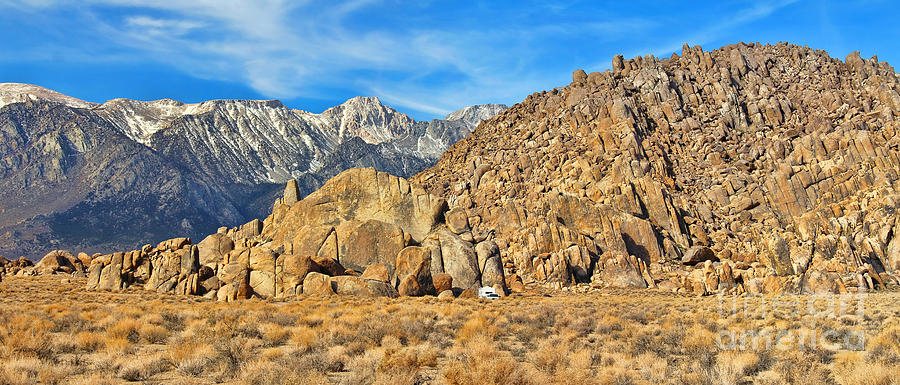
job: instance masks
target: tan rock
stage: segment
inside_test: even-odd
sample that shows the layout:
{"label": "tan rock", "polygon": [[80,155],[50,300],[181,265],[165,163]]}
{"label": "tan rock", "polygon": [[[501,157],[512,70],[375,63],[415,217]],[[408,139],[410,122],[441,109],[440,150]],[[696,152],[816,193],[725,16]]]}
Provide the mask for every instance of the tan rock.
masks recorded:
{"label": "tan rock", "polygon": [[435,288],[436,292],[441,293],[445,291],[451,290],[453,286],[452,283],[453,278],[448,274],[444,273],[440,273],[432,276],[433,284]]}
{"label": "tan rock", "polygon": [[388,268],[392,276],[395,269],[394,265],[397,254],[407,245],[403,230],[399,226],[376,220],[358,221],[352,220],[342,223],[337,227],[339,255],[338,261],[346,268],[362,271],[368,266],[375,263],[384,263]]}
{"label": "tan rock", "polygon": [[254,293],[264,298],[271,298],[275,296],[275,274],[270,272],[257,270],[251,270],[249,276],[249,284]]}
{"label": "tan rock", "polygon": [[375,280],[380,281],[386,283],[390,283],[391,280],[388,268],[385,264],[381,263],[376,263],[368,266],[364,272],[360,276],[360,278],[370,280]]}
{"label": "tan rock", "polygon": [[330,277],[320,273],[314,272],[310,272],[305,278],[303,282],[303,294],[326,296],[335,294],[334,288]]}
{"label": "tan rock", "polygon": [[406,180],[370,169],[348,169],[327,182],[319,189],[288,209],[274,213],[267,221],[274,225],[267,228],[266,236],[274,240],[275,244],[282,244],[293,239],[297,234],[297,229],[306,224],[338,225],[342,222],[354,220],[362,222],[375,220],[397,226],[417,241],[423,240],[437,220],[446,209],[446,200],[434,197],[410,186]]}
{"label": "tan rock", "polygon": [[331,258],[327,257],[317,257],[312,260],[320,267],[320,271],[325,274],[332,276],[342,275],[346,274],[347,269],[335,260]]}
{"label": "tan rock", "polygon": [[481,277],[482,285],[502,288],[502,291],[506,292],[506,282],[500,257],[498,255],[490,258],[486,261],[484,270]]}
{"label": "tan rock", "polygon": [[416,246],[407,246],[398,253],[396,261],[396,275],[399,279],[411,275],[415,277],[417,281],[417,285],[423,292],[423,294],[430,294],[434,295],[436,293],[433,285],[431,271],[431,251],[425,248]]}
{"label": "tan rock", "polygon": [[685,253],[681,261],[685,265],[691,266],[709,261],[716,261],[720,260],[716,256],[714,251],[707,247],[701,246],[693,246]]}
{"label": "tan rock", "polygon": [[353,295],[363,297],[385,297],[396,298],[398,295],[397,290],[388,284],[380,281],[372,280],[366,280],[359,277],[349,276],[339,276],[337,277],[332,277],[331,280],[336,293],[342,295]]}
{"label": "tan rock", "polygon": [[473,299],[477,298],[477,294],[475,290],[470,288],[469,288],[462,291],[457,298],[464,299]]}
{"label": "tan rock", "polygon": [[426,290],[422,288],[418,281],[416,276],[412,275],[406,275],[401,279],[397,289],[399,295],[404,296],[422,296],[426,294]]}
{"label": "tan rock", "polygon": [[282,203],[288,205],[292,205],[300,200],[300,194],[298,186],[297,181],[293,179],[287,181],[285,189],[282,200]]}
{"label": "tan rock", "polygon": [[468,215],[464,209],[460,208],[455,208],[445,213],[446,223],[449,229],[456,234],[461,234],[465,232],[470,230],[468,219]]}
{"label": "tan rock", "polygon": [[234,243],[232,239],[220,233],[216,233],[208,236],[197,245],[198,249],[199,263],[204,266],[214,267],[218,264],[222,262],[225,255],[234,250]]}
{"label": "tan rock", "polygon": [[475,289],[481,287],[481,282],[476,253],[472,244],[463,240],[451,231],[445,226],[441,226],[432,234],[439,242],[441,253],[442,265],[445,272],[453,277],[453,283],[454,287],[462,289],[472,288]]}

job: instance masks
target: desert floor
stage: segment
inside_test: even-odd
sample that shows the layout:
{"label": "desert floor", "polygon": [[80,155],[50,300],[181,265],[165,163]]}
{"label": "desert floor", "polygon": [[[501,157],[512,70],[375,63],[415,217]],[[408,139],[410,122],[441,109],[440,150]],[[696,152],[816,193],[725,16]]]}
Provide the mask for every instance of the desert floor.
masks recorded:
{"label": "desert floor", "polygon": [[797,383],[802,384],[900,384],[900,293],[872,293],[864,296],[736,298],[692,297],[645,290],[516,295],[495,301],[425,298],[375,299],[347,297],[303,297],[285,302],[248,301],[228,304],[208,302],[196,297],[164,295],[133,289],[118,293],[84,291],[82,280],[54,276],[5,278],[0,285],[0,384],[58,383],[93,384],[136,382],[150,383],[349,384],[375,383],[394,384],[681,384]]}

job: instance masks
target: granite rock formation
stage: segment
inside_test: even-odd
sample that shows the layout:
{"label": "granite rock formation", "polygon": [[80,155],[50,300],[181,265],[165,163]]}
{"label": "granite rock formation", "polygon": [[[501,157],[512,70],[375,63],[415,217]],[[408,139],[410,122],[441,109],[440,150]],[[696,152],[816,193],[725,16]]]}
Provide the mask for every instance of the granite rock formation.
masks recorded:
{"label": "granite rock formation", "polygon": [[255,220],[234,228],[222,228],[194,246],[189,238],[176,238],[128,252],[94,256],[89,262],[87,289],[119,290],[136,284],[157,292],[208,296],[222,301],[231,301],[253,297],[282,298],[304,293],[317,295],[348,294],[361,296],[438,295],[433,278],[438,276],[439,288],[459,292],[487,285],[497,285],[505,291],[505,279],[498,248],[493,241],[467,231],[451,232],[445,219],[448,208],[444,199],[431,195],[401,178],[369,168],[348,170],[331,179],[309,196],[299,199],[296,181],[288,182],[283,197],[276,200],[271,215],[262,221]]}
{"label": "granite rock formation", "polygon": [[600,73],[574,72],[571,85],[535,94],[483,124],[469,136],[451,147],[438,163],[410,180],[464,212],[473,233],[494,233],[506,271],[534,283],[558,287],[584,282],[599,286],[652,287],[697,293],[726,292],[770,293],[789,292],[847,292],[896,285],[900,267],[900,178],[899,136],[900,80],[892,67],[874,57],[866,60],[853,53],[843,61],[829,57],[826,52],[787,44],[767,45],[741,43],[710,51],[685,45],[681,53],[664,59],[648,56],[628,60],[616,55],[611,70]]}

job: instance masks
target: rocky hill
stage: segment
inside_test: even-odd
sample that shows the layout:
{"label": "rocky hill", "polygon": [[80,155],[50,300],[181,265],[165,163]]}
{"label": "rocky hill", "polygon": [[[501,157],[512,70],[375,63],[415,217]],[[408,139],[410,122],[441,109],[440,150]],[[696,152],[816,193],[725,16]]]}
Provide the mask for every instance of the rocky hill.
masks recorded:
{"label": "rocky hill", "polygon": [[289,178],[299,180],[301,193],[306,194],[346,168],[369,166],[406,177],[431,165],[450,144],[468,134],[480,120],[492,116],[506,107],[499,105],[475,106],[441,121],[419,122],[383,104],[376,98],[355,98],[319,114],[289,109],[277,101],[217,100],[190,105],[172,100],[144,101],[117,99],[101,104],[89,103],[32,85],[0,83],[0,255],[39,257],[52,248],[78,249],[90,252],[131,248],[148,241],[156,241],[180,235],[202,236],[221,226],[231,226],[270,214],[271,204]]}
{"label": "rocky hill", "polygon": [[[138,283],[151,290],[208,296],[223,299],[287,297],[297,293],[383,295],[462,294],[486,284],[502,292],[526,290],[526,285],[574,291],[600,287],[649,288],[688,293],[842,293],[894,288],[900,284],[900,143],[897,135],[900,113],[900,77],[889,64],[851,54],[841,61],[822,51],[787,44],[767,45],[741,43],[711,51],[686,46],[670,59],[614,57],[611,70],[599,73],[574,72],[571,85],[528,96],[524,101],[479,124],[471,134],[450,147],[436,165],[407,180],[368,168],[345,171],[305,198],[292,180],[266,219],[220,230],[196,245],[182,237],[128,252],[102,255],[51,254],[41,270],[56,271],[59,264],[78,265],[89,277],[89,288],[117,289]],[[340,144],[355,154],[322,164],[389,161],[391,157],[355,156],[363,152],[387,154],[424,140],[377,141],[399,130],[391,127],[366,137],[356,135]],[[403,131],[433,138],[455,138],[442,122]],[[29,272],[20,260],[6,268]],[[466,122],[467,111],[449,116]],[[69,166],[49,162],[47,169]]]}
{"label": "rocky hill", "polygon": [[900,178],[900,138],[897,134],[900,110],[900,78],[889,64],[851,54],[843,61],[830,57],[826,52],[787,44],[767,45],[741,43],[710,51],[688,46],[670,58],[615,56],[611,70],[600,73],[574,72],[571,85],[535,94],[479,126],[471,135],[452,146],[436,165],[410,180],[464,212],[474,233],[493,232],[507,270],[527,281],[557,287],[589,281],[595,286],[650,287],[692,292],[845,292],[896,285],[900,260]]}

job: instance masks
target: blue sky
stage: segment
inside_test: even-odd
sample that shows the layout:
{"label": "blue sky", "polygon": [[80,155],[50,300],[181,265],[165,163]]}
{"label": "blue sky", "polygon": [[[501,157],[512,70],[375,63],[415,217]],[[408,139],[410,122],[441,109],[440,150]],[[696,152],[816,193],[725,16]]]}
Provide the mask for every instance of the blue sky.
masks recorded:
{"label": "blue sky", "polygon": [[572,69],[607,70],[614,54],[671,56],[685,42],[711,49],[739,41],[773,43],[784,41],[826,50],[833,56],[842,58],[852,50],[893,63],[900,61],[899,7],[895,1],[658,1],[398,1],[382,0],[326,1],[210,0],[188,1],[118,0],[0,0],[0,82],[33,83],[96,103],[119,97],[146,100],[169,98],[190,102],[222,98],[280,99],[290,107],[318,112],[356,95],[374,96],[417,119],[431,119],[470,104],[491,103],[515,104],[529,94],[569,83]]}

